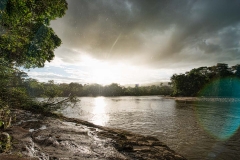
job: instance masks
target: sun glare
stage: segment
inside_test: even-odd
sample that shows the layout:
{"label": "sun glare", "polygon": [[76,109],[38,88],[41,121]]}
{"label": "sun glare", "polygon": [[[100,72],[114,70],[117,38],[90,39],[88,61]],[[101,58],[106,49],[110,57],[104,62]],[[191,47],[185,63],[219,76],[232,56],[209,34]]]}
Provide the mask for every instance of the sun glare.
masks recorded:
{"label": "sun glare", "polygon": [[95,100],[94,104],[95,102],[95,107],[93,111],[94,115],[95,114],[105,113],[105,105],[106,107],[105,98],[103,97],[97,97],[96,96]]}
{"label": "sun glare", "polygon": [[[93,58],[84,54],[84,55],[81,56],[81,61],[79,67],[84,66],[85,70],[87,74],[85,75],[84,76],[84,80],[88,83],[95,83],[103,85],[107,85],[113,83],[117,83],[121,85],[129,84],[152,83],[150,82],[162,81],[159,79],[164,79],[164,77],[169,76],[173,73],[173,70],[165,69],[153,70],[153,69],[142,66],[135,66],[119,61],[121,62],[112,63],[103,61],[96,59]],[[80,76],[82,74],[76,74],[76,76]],[[80,72],[75,72],[78,73]]]}
{"label": "sun glare", "polygon": [[106,106],[105,99],[104,97],[99,97],[95,98],[95,108],[93,110],[94,117],[93,118],[93,123],[99,125],[104,126],[109,120],[109,116],[106,114],[105,107]]}
{"label": "sun glare", "polygon": [[98,60],[92,58],[88,56],[83,56],[82,61],[83,61],[83,65],[87,66],[90,68],[89,73],[89,82],[92,83],[96,83],[104,85],[116,82],[121,82],[124,80],[123,77],[123,73],[126,73],[126,68],[124,64],[112,64],[108,63]]}

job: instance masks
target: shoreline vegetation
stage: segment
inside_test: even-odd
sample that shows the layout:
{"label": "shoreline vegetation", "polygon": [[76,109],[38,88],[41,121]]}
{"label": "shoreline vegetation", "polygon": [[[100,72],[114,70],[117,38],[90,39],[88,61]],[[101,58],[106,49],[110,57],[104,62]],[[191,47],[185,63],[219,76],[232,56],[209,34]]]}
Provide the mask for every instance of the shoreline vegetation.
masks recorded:
{"label": "shoreline vegetation", "polygon": [[55,84],[53,80],[46,82],[38,82],[37,80],[29,78],[23,84],[26,90],[30,96],[35,97],[41,97],[45,95],[52,95],[60,97],[67,97],[70,95],[78,97],[90,97],[103,96],[107,97],[116,96],[141,96],[162,95],[170,95],[173,91],[171,86],[169,85],[162,85],[164,84],[159,82],[159,85],[144,86],[140,86],[136,84],[135,87],[125,87],[120,85],[116,83],[109,84],[104,86],[99,84],[83,84],[72,82],[68,84],[66,83],[56,83]]}
{"label": "shoreline vegetation", "polygon": [[[88,122],[74,119],[69,119],[60,116],[59,119],[54,118],[53,110],[68,103],[75,105],[75,96],[119,96],[123,95],[128,96],[157,95],[188,96],[225,96],[229,97],[240,96],[239,88],[240,65],[236,65],[229,68],[227,64],[220,63],[215,66],[209,67],[201,67],[179,75],[175,74],[171,77],[170,87],[161,85],[157,86],[141,87],[138,86],[125,88],[115,83],[105,86],[94,84],[90,85],[88,84],[84,85],[76,83],[64,84],[55,84],[53,80],[46,83],[41,83],[34,79],[29,78],[27,74],[19,69],[21,66],[27,69],[44,67],[45,62],[53,60],[54,56],[54,50],[60,46],[62,42],[50,25],[51,21],[64,16],[68,8],[68,3],[64,0],[53,0],[49,1],[43,0],[36,1],[32,0],[25,1],[13,0],[4,0],[0,2],[0,119],[0,159],[40,159],[51,159],[64,158],[70,158],[63,155],[71,155],[74,159],[80,157],[94,159],[102,158],[111,159],[186,159],[171,150],[164,144],[152,137],[147,137],[116,129],[111,129],[94,125]],[[38,96],[48,98],[47,102],[39,102],[33,99]],[[57,102],[53,99],[60,96],[69,97],[61,102]],[[195,98],[175,98],[179,100],[192,100]],[[202,90],[205,86],[209,86],[203,90]]]}
{"label": "shoreline vegetation", "polygon": [[240,85],[240,64],[239,64],[229,67],[228,64],[222,63],[216,63],[218,64],[213,66],[207,67],[203,67],[195,68],[187,72],[180,74],[174,74],[171,78],[171,84],[173,91],[171,95],[173,96],[188,97],[240,97],[240,91],[239,93]]}
{"label": "shoreline vegetation", "polygon": [[[26,78],[22,84],[29,96],[33,97],[50,96],[67,97],[70,95],[80,97],[91,96],[89,97],[102,96],[110,97],[113,96],[142,96],[161,95],[165,96],[170,95],[174,97],[236,97],[240,97],[240,66],[239,64],[229,67],[228,64],[220,63],[213,66],[207,67],[203,67],[195,68],[183,74],[175,74],[172,76],[168,85],[164,85],[160,81],[158,85],[144,86],[140,86],[136,83],[135,87],[125,87],[120,85],[116,83],[109,84],[104,86],[99,84],[82,84],[74,82],[68,83],[70,84],[64,83],[56,84],[53,79],[47,82],[38,82],[36,79]],[[26,73],[24,76],[27,77]]]}

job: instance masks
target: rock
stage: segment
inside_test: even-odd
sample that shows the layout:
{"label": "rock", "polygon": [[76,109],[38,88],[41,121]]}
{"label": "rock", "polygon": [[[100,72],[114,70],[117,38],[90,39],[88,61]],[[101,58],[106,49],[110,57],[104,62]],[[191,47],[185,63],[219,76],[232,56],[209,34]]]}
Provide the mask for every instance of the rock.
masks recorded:
{"label": "rock", "polygon": [[[14,154],[20,154],[24,157],[43,159],[100,159],[105,160],[109,159],[124,160],[133,160],[137,159],[146,160],[152,160],[154,159],[159,160],[163,159],[176,160],[185,160],[185,158],[176,153],[163,143],[154,137],[144,136],[130,132],[118,129],[113,129],[95,125],[91,123],[77,119],[62,117],[59,119],[48,117],[43,118],[40,116],[32,122],[30,117],[34,117],[33,114],[28,113],[25,117],[24,112],[20,111],[18,112],[22,114],[16,114],[26,118],[22,122],[17,124],[8,130],[8,132],[13,138],[13,149],[11,152]],[[39,129],[44,125],[47,126],[44,130]],[[29,132],[29,128],[34,128],[34,132]],[[3,159],[2,156],[0,153],[0,159]],[[12,155],[8,155],[9,160]],[[5,156],[4,159],[8,159]],[[35,121],[36,125],[34,125]]]}
{"label": "rock", "polygon": [[103,137],[112,139],[113,146],[121,153],[130,158],[131,159],[141,159],[145,160],[156,159],[163,159],[176,160],[174,159],[181,160],[185,160],[184,156],[179,155],[172,150],[166,145],[158,140],[157,138],[148,136],[144,136],[125,131],[112,129],[112,130],[108,128],[106,132],[103,128],[103,131],[98,133],[98,136],[103,138]]}
{"label": "rock", "polygon": [[1,132],[0,135],[0,154],[1,152],[5,152],[9,150],[10,150],[11,146],[11,144],[10,135],[6,132]]}
{"label": "rock", "polygon": [[53,144],[54,147],[58,147],[60,145],[58,141],[54,141]]}

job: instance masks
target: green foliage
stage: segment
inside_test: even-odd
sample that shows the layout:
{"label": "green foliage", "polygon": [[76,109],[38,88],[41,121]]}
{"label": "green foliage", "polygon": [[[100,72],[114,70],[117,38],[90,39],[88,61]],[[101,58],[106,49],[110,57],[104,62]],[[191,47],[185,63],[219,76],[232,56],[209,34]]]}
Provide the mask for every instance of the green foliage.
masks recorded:
{"label": "green foliage", "polygon": [[[26,109],[43,112],[47,112],[59,105],[74,99],[72,97],[56,103],[48,103],[36,101],[29,96],[29,85],[35,89],[42,90],[37,81],[27,79],[27,74],[19,70],[16,66],[22,66],[26,68],[35,67],[43,67],[45,62],[53,59],[54,55],[53,51],[61,44],[61,41],[49,25],[51,20],[64,15],[67,8],[67,4],[65,0],[1,0],[0,3],[0,129],[4,129],[10,126],[12,117],[10,108],[17,108]],[[9,133],[4,132],[0,134],[0,152],[9,150],[11,146]],[[58,90],[52,85],[45,88],[44,93],[51,98],[59,95]],[[49,105],[53,105],[55,107],[49,107]]]}
{"label": "green foliage", "polygon": [[1,132],[3,133],[0,133],[0,153],[9,151],[11,148],[11,138],[9,134],[5,132]]}
{"label": "green foliage", "polygon": [[[234,84],[233,83],[235,78],[240,78],[240,65],[236,65],[229,68],[227,64],[219,63],[217,65],[209,67],[205,67],[195,68],[190,71],[185,73],[186,74],[178,74],[180,75],[174,74],[171,78],[171,83],[173,87],[173,95],[176,96],[196,96],[200,94],[202,95],[200,96],[223,96],[227,97],[232,96],[231,90],[232,92]],[[209,93],[205,92],[200,92],[205,86],[210,83],[212,83],[211,90],[211,95],[209,89]],[[226,79],[223,82],[222,79]],[[216,81],[213,83],[211,82]]]}
{"label": "green foliage", "polygon": [[9,108],[8,105],[4,104],[0,99],[0,128],[4,129],[8,128],[11,124],[12,116]]}
{"label": "green foliage", "polygon": [[45,95],[45,97],[58,97],[79,96],[77,97],[86,96],[136,96],[157,95],[170,95],[172,92],[172,88],[169,86],[160,85],[158,86],[154,85],[150,86],[130,87],[126,88],[115,83],[108,85],[104,86],[97,84],[86,84],[84,85],[76,83],[72,83],[68,84],[64,83],[58,84],[54,84],[52,80],[47,83],[41,83],[35,80],[31,79],[27,79],[26,81],[25,79],[25,85],[26,89],[31,96],[34,97],[41,97]]}
{"label": "green foliage", "polygon": [[61,101],[56,102],[52,99],[56,96],[59,96],[59,90],[57,90],[53,82],[52,80],[48,85],[47,85],[42,88],[43,93],[47,96],[53,101],[49,102],[42,102],[36,101],[33,97],[29,95],[29,88],[26,87],[27,82],[32,82],[31,85],[37,88],[42,85],[35,80],[29,79],[28,80],[27,74],[21,71],[17,68],[12,65],[11,65],[2,59],[0,59],[0,127],[5,128],[9,127],[12,117],[10,110],[12,108],[26,109],[38,112],[44,112],[44,113],[53,111],[55,109],[60,108],[60,104],[63,104],[63,102],[69,102],[74,98],[67,98]]}
{"label": "green foliage", "polygon": [[215,96],[222,97],[240,97],[240,79],[235,77],[227,77],[225,78],[217,79],[213,81],[212,81],[205,86],[204,87],[204,88],[200,90],[199,94],[200,96],[217,97]]}
{"label": "green foliage", "polygon": [[104,87],[104,96],[119,96],[123,95],[123,88],[117,84],[115,83],[111,83],[113,84]]}
{"label": "green foliage", "polygon": [[57,85],[55,85],[53,80],[50,81],[46,84],[44,86],[44,92],[43,96],[49,97],[49,99],[51,99],[55,97],[59,97],[61,95],[61,91]]}
{"label": "green foliage", "polygon": [[0,59],[0,100],[7,105],[12,107],[19,108],[24,108],[30,100],[24,87],[23,86],[23,82],[27,76],[26,73],[23,72],[19,70],[15,67],[10,65],[5,61],[2,59]]}
{"label": "green foliage", "polygon": [[53,50],[61,45],[61,41],[51,28],[49,26],[50,21],[55,19],[64,15],[67,8],[67,4],[65,0],[25,0],[9,0],[1,2],[0,13],[0,57],[4,58],[6,61],[29,68],[32,67],[43,67],[46,60],[47,61],[51,61],[54,56]]}
{"label": "green foliage", "polygon": [[29,79],[25,79],[24,82],[24,87],[25,87],[27,92],[30,97],[40,97],[42,96],[44,92],[44,88],[43,84],[38,82],[36,79],[28,78]]}
{"label": "green foliage", "polygon": [[14,117],[11,112],[9,106],[7,105],[0,99],[0,153],[5,152],[11,149],[11,143],[9,134],[5,132],[1,132],[4,130],[9,127],[10,127],[13,116]]}
{"label": "green foliage", "polygon": [[7,128],[11,119],[10,108],[18,108],[34,110],[38,110],[45,109],[46,103],[40,103],[31,98],[29,92],[34,90],[29,90],[30,86],[39,92],[44,90],[44,94],[52,98],[60,94],[54,87],[54,85],[48,86],[48,88],[44,88],[36,81],[27,78],[27,74],[19,70],[16,66],[23,66],[27,68],[34,67],[43,67],[45,62],[53,59],[54,55],[53,50],[61,45],[61,41],[50,26],[50,21],[63,16],[67,8],[67,4],[65,0],[1,0],[0,3],[0,119],[0,127]]}

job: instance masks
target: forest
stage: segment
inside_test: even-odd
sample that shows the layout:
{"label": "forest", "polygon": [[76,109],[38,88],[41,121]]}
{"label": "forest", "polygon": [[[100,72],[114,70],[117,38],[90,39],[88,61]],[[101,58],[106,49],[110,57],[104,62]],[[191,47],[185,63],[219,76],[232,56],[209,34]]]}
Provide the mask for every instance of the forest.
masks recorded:
{"label": "forest", "polygon": [[184,74],[174,74],[171,78],[171,85],[173,90],[172,95],[175,96],[196,96],[219,97],[240,97],[240,65],[238,64],[231,67],[228,66],[228,64],[222,63],[217,63],[219,64],[209,67],[203,67],[195,68]]}
{"label": "forest", "polygon": [[162,83],[159,83],[159,85],[143,86],[127,87],[122,86],[116,83],[109,84],[104,86],[99,84],[85,84],[75,83],[73,82],[69,84],[65,83],[55,84],[53,80],[49,81],[46,83],[42,82],[38,82],[37,80],[29,78],[31,79],[24,80],[23,85],[27,92],[31,97],[41,97],[45,95],[48,95],[52,94],[51,96],[67,97],[67,96],[71,95],[79,97],[86,96],[137,96],[158,95],[169,95],[173,92],[170,86],[163,85]]}
{"label": "forest", "polygon": [[[155,85],[147,86],[140,86],[136,85],[135,87],[127,87],[121,86],[117,83],[113,83],[105,86],[98,84],[82,84],[73,82],[69,84],[65,83],[54,83],[54,79],[47,82],[39,82],[38,80],[27,77],[29,76],[25,72],[21,71],[16,68],[9,68],[5,65],[0,65],[1,69],[0,75],[1,85],[2,86],[0,92],[2,98],[11,99],[10,95],[11,96],[15,94],[15,92],[19,92],[19,95],[24,94],[28,97],[32,98],[37,97],[62,97],[75,96],[79,97],[86,96],[135,96],[158,95],[169,95],[173,92],[170,86],[163,85],[162,83],[159,83],[159,86]],[[5,96],[8,95],[10,96]]]}

